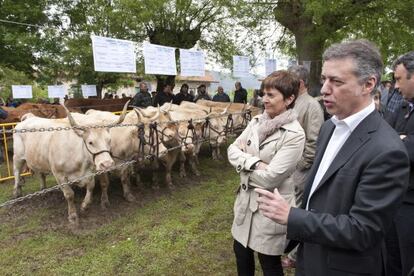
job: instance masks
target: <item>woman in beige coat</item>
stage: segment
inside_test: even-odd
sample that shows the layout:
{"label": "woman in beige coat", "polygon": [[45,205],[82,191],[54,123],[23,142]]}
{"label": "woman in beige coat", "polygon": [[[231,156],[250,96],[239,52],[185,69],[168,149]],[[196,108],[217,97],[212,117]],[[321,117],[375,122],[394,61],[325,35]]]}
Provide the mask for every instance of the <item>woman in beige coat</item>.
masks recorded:
{"label": "woman in beige coat", "polygon": [[305,138],[304,132],[297,120],[293,105],[298,94],[299,80],[296,76],[286,71],[276,71],[267,77],[263,82],[264,91],[263,102],[266,111],[261,115],[255,116],[244,131],[228,149],[228,157],[230,162],[236,169],[241,179],[234,207],[234,219],[232,227],[232,233],[234,240],[234,250],[236,256],[238,275],[254,275],[254,251],[258,252],[259,259],[264,275],[283,275],[280,259],[286,245],[286,227],[276,223],[265,217],[258,210],[257,195],[252,188],[259,187],[272,191],[277,188],[282,196],[291,204],[295,204],[294,185],[288,185],[287,180],[294,170],[303,153]]}

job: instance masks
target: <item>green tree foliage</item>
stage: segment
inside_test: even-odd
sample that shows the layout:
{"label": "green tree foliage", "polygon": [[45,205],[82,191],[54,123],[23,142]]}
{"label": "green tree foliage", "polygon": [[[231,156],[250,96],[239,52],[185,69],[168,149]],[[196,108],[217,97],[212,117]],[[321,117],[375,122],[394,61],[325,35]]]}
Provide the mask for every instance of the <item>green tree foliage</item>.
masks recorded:
{"label": "green tree foliage", "polygon": [[290,0],[268,1],[253,0],[255,1],[239,1],[238,6],[239,13],[243,15],[245,21],[253,26],[263,26],[271,18],[279,23],[284,28],[282,37],[277,46],[287,53],[294,53],[300,63],[305,60],[312,61],[311,68],[311,79],[310,84],[315,95],[319,89],[319,78],[321,70],[321,57],[324,50],[333,43],[352,38],[366,38],[378,44],[384,57],[384,61],[388,62],[396,56],[413,48],[414,44],[412,38],[414,31],[412,12],[414,8],[414,2],[410,0],[337,0],[333,1],[321,0]]}

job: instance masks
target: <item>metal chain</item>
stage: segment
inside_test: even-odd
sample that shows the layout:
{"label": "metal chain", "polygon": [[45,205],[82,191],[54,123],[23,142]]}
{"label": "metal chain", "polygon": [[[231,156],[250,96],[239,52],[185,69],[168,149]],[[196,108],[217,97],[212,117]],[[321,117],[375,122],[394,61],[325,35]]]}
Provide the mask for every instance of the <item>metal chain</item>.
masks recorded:
{"label": "metal chain", "polygon": [[[66,127],[53,127],[45,128],[19,129],[14,129],[16,128],[6,130],[1,128],[0,135],[4,133],[9,133],[14,134],[12,133],[41,132],[64,131],[75,129],[101,129],[106,128],[129,127],[136,127],[136,124],[110,124],[106,125],[94,125],[88,126]],[[174,120],[162,122],[159,122],[160,125],[164,124],[175,123],[188,122],[188,119],[184,119],[182,120]],[[207,117],[210,119],[214,118],[218,118],[228,116],[228,113],[223,115],[218,115]],[[236,115],[244,115],[248,111],[239,112],[231,113],[229,114]],[[202,122],[207,119],[194,119],[193,122]],[[149,125],[152,123],[147,123],[144,125]]]}
{"label": "metal chain", "polygon": [[[5,202],[0,205],[0,209],[4,207],[13,205],[20,202],[39,196],[43,195],[50,192],[60,189],[65,186],[71,185],[89,177],[94,177],[120,168],[126,166],[130,165],[137,162],[137,160],[129,160],[114,166],[107,170],[98,171],[94,173],[89,174],[68,182],[62,183],[46,189],[36,192],[14,199]],[[181,148],[182,144],[180,145],[166,149],[158,154],[163,154]],[[153,160],[155,156],[152,154],[144,156],[144,159]],[[197,141],[203,143],[209,140],[205,139],[203,140]]]}

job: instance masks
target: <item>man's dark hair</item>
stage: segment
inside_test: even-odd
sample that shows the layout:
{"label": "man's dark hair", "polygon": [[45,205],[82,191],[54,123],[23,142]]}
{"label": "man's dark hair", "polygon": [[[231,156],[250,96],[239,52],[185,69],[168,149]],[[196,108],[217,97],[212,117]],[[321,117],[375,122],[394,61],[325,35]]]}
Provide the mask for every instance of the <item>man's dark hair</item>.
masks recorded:
{"label": "man's dark hair", "polygon": [[401,64],[404,66],[407,71],[407,79],[410,79],[412,75],[414,72],[414,51],[411,51],[407,53],[398,57],[394,62],[392,67],[395,72],[396,67]]}

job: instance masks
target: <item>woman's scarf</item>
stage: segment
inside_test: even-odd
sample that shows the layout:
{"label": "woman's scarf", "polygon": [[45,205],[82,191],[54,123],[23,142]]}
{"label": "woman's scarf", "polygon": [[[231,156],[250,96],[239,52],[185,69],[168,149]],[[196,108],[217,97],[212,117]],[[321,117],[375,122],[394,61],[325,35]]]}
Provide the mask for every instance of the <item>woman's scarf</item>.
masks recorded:
{"label": "woman's scarf", "polygon": [[297,119],[297,113],[292,109],[288,109],[282,113],[274,117],[275,118],[270,118],[266,111],[265,111],[259,119],[258,132],[259,140],[259,144],[261,144],[265,139],[271,135],[276,132],[277,129],[286,124],[292,122]]}

